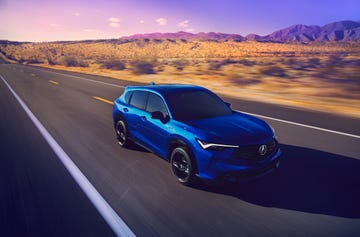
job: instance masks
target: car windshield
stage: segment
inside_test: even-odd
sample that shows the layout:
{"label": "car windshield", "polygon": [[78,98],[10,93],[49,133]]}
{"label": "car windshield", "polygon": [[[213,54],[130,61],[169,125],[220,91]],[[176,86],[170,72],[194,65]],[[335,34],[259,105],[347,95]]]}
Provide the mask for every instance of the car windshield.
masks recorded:
{"label": "car windshield", "polygon": [[199,90],[193,91],[181,91],[169,94],[166,97],[167,102],[170,110],[174,119],[181,121],[188,121],[208,118],[227,115],[231,114],[232,110],[217,96],[211,92],[207,91]]}

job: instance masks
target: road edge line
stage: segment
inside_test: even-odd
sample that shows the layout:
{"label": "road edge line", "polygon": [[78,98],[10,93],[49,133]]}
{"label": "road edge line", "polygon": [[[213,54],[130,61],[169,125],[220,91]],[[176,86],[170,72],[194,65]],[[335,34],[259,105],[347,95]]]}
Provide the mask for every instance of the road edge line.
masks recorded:
{"label": "road edge line", "polygon": [[124,236],[135,237],[135,235],[121,218],[111,207],[107,202],[85,176],[66,153],[36,117],[12,88],[7,82],[1,74],[0,77],[4,83],[19,103],[34,124],[60,160],[71,175],[104,219],[117,236]]}
{"label": "road edge line", "polygon": [[[103,84],[107,85],[121,88],[125,88],[127,86],[119,85],[115,84],[101,81],[91,79],[74,75],[64,73],[56,72],[55,72],[51,70],[47,70],[44,68],[40,68],[36,67],[35,70],[41,71],[49,73],[57,74],[58,75],[67,76],[75,78],[82,80],[89,81],[96,83]],[[69,73],[75,73],[77,72],[73,72],[69,71]],[[52,70],[56,70],[58,69],[54,69]]]}
{"label": "road edge line", "polygon": [[271,117],[266,116],[252,113],[236,110],[238,112],[262,118],[272,120],[289,124],[293,125],[300,126],[313,129],[322,131],[336,134],[346,136],[357,138],[359,139],[360,137],[359,135],[357,135],[341,132],[323,128],[318,127],[304,124],[290,121],[285,120]]}

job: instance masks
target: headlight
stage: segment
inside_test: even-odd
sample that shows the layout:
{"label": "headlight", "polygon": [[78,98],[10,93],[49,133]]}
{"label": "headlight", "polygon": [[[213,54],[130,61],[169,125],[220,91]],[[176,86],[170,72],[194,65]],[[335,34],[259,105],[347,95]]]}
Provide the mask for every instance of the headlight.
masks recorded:
{"label": "headlight", "polygon": [[277,136],[274,128],[270,125],[269,125],[274,135],[274,139],[275,137],[277,140]]}
{"label": "headlight", "polygon": [[240,146],[234,145],[221,144],[206,142],[202,141],[198,139],[196,139],[200,146],[204,149],[218,149],[222,150],[224,148],[237,148]]}
{"label": "headlight", "polygon": [[270,124],[269,126],[274,134],[275,134],[275,130]]}

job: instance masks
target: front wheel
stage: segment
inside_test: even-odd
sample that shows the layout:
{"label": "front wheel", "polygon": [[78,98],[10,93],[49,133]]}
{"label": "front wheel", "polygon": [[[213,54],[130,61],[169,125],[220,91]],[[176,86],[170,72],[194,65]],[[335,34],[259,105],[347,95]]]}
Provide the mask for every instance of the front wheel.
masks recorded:
{"label": "front wheel", "polygon": [[185,185],[189,186],[193,184],[194,184],[195,180],[194,164],[191,157],[191,153],[189,151],[186,147],[177,147],[172,151],[170,160],[172,168],[173,173],[176,177],[179,182]]}
{"label": "front wheel", "polygon": [[124,147],[128,147],[130,141],[129,141],[128,137],[128,133],[126,123],[123,119],[118,120],[115,125],[115,130],[118,142],[120,146]]}

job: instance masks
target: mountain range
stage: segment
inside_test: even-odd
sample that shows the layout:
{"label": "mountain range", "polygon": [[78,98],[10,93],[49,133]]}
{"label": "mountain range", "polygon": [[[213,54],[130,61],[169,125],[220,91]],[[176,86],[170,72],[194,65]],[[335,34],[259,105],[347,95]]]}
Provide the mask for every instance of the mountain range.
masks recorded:
{"label": "mountain range", "polygon": [[203,32],[194,34],[192,33],[182,31],[174,33],[160,33],[138,34],[120,38],[123,40],[148,39],[162,39],[199,40],[226,41],[232,40],[237,42],[244,41],[274,42],[301,42],[305,43],[317,41],[360,41],[360,21],[338,21],[340,22],[335,22],[322,26],[311,25],[311,26],[299,24],[288,27],[274,32],[268,35],[262,36],[255,34],[250,34],[244,37],[238,34],[214,33],[216,32],[203,33]]}

